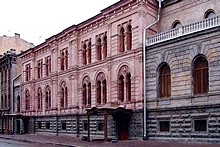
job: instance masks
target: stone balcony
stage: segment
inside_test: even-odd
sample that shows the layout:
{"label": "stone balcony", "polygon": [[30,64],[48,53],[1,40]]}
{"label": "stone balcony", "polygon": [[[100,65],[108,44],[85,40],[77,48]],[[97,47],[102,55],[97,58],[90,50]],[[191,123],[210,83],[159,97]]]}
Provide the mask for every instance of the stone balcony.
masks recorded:
{"label": "stone balcony", "polygon": [[172,29],[168,30],[169,31],[162,32],[152,36],[150,36],[146,38],[146,42],[147,46],[153,45],[161,42],[169,40],[182,36],[194,33],[200,31],[207,30],[205,29],[213,28],[219,26],[220,26],[220,16],[216,16],[211,18],[206,19],[187,25]]}

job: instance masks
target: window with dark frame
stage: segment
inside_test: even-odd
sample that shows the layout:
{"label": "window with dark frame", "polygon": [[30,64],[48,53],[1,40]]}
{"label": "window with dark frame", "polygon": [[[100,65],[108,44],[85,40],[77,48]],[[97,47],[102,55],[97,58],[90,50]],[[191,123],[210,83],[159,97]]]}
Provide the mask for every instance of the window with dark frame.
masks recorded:
{"label": "window with dark frame", "polygon": [[159,97],[170,97],[171,93],[171,78],[170,74],[171,75],[169,66],[166,64],[165,64],[161,66],[159,73]]}
{"label": "window with dark frame", "polygon": [[98,126],[97,130],[100,131],[104,131],[104,123],[100,122],[99,121],[97,128]]}
{"label": "window with dark frame", "polygon": [[41,129],[42,128],[42,124],[39,120],[38,125],[38,129]]}
{"label": "window with dark frame", "polygon": [[197,58],[194,63],[194,69],[193,73],[194,73],[193,77],[194,81],[194,92],[195,96],[197,94],[204,94],[208,92],[209,79],[207,78],[209,77],[208,72],[208,61],[204,58],[206,57],[201,56]]}
{"label": "window with dark frame", "polygon": [[62,122],[61,127],[62,125],[61,129],[62,127],[62,130],[66,130],[66,122]]}
{"label": "window with dark frame", "polygon": [[207,120],[205,119],[202,119],[198,120],[194,120],[194,131],[197,132],[206,132],[207,130]]}
{"label": "window with dark frame", "polygon": [[160,121],[159,124],[160,132],[169,132],[170,130],[170,121]]}
{"label": "window with dark frame", "polygon": [[88,124],[89,123],[85,122],[83,124],[83,130],[86,131],[88,130]]}
{"label": "window with dark frame", "polygon": [[50,122],[46,122],[46,129],[50,129]]}

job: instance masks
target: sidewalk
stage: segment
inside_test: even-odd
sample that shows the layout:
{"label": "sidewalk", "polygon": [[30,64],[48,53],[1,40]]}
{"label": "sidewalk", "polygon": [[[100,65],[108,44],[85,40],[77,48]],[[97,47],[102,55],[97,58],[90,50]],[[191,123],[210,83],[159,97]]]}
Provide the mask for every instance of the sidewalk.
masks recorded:
{"label": "sidewalk", "polygon": [[59,146],[77,147],[97,146],[96,145],[101,143],[97,142],[90,142],[84,141],[79,138],[65,135],[55,136],[57,135],[48,135],[34,134],[16,135],[12,135],[0,134],[0,138],[5,139],[9,139],[26,142],[30,142],[44,144],[48,144],[48,146],[58,145]]}
{"label": "sidewalk", "polygon": [[90,142],[84,141],[79,138],[65,135],[56,136],[54,135],[45,135],[35,134],[15,135],[6,135],[0,134],[0,139],[8,139],[20,141],[25,142],[36,143],[43,144],[49,147],[52,146],[56,146],[77,147],[147,147],[196,147],[219,147],[220,145],[220,144],[214,143],[216,144],[197,143],[193,142],[183,142],[167,141],[147,140],[149,141],[135,140],[130,140],[111,142],[103,142],[99,141],[99,142],[94,141]]}

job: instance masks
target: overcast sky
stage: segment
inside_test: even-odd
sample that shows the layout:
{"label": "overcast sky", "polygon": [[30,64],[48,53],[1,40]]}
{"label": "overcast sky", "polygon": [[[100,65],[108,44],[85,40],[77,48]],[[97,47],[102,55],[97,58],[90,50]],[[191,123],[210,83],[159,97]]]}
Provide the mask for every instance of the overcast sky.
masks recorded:
{"label": "overcast sky", "polygon": [[1,0],[0,17],[0,36],[6,35],[7,36],[14,36],[14,33],[19,33],[21,36],[21,38],[36,45],[40,44],[46,39],[53,35],[57,34],[66,28],[74,24],[77,24],[96,15],[103,9],[113,4],[120,0]]}

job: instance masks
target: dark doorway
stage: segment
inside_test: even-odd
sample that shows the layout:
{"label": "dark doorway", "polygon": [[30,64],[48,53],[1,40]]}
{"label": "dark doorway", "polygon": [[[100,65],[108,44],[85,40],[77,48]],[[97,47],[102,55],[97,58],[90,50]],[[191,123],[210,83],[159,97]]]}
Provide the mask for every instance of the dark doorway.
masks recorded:
{"label": "dark doorway", "polygon": [[128,114],[121,111],[115,113],[116,128],[118,136],[118,139],[121,140],[125,140],[129,139],[129,131],[130,117],[132,117]]}
{"label": "dark doorway", "polygon": [[20,134],[20,120],[17,120],[16,123],[16,128],[17,126],[16,133],[19,134]]}
{"label": "dark doorway", "polygon": [[28,124],[29,121],[26,117],[24,120],[23,118],[24,126],[24,133],[27,134],[28,133],[28,129],[29,125],[28,127],[29,122]]}

